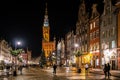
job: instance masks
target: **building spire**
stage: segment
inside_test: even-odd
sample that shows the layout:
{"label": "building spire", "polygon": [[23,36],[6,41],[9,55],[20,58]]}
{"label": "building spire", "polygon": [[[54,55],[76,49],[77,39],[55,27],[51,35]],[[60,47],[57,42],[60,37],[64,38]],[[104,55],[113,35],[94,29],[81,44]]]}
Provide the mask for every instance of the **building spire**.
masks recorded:
{"label": "building spire", "polygon": [[46,4],[45,15],[49,14],[48,13],[47,8],[47,2]]}
{"label": "building spire", "polygon": [[92,7],[92,12],[91,19],[96,17],[100,15],[99,14],[97,10],[97,4],[93,4]]}
{"label": "building spire", "polygon": [[44,18],[44,27],[48,27],[49,26],[48,13],[47,6],[47,2],[46,5]]}

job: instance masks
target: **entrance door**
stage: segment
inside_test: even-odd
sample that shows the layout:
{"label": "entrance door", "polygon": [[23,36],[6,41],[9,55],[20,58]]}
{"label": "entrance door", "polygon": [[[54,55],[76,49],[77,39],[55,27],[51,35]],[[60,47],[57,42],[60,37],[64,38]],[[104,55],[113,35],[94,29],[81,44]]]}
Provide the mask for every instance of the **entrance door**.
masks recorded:
{"label": "entrance door", "polygon": [[111,65],[113,71],[114,69],[115,71],[115,60],[112,60],[112,67]]}

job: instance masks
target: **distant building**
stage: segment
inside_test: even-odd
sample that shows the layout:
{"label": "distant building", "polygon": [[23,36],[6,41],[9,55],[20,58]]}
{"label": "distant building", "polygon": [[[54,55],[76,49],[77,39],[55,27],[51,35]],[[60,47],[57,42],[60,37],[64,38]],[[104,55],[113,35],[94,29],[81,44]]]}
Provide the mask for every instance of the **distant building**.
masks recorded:
{"label": "distant building", "polygon": [[27,62],[28,64],[31,63],[32,51],[28,50],[28,47],[26,52],[27,54]]}
{"label": "distant building", "polygon": [[66,66],[71,66],[76,64],[76,62],[74,52],[74,45],[75,41],[74,43],[75,39],[75,35],[73,31],[71,31],[67,33],[65,37],[65,51],[66,49],[65,53],[66,61]]}
{"label": "distant building", "polygon": [[[25,67],[28,63],[28,55],[29,54],[25,53],[25,51],[22,51],[19,56],[19,59],[20,57],[22,61],[22,65],[25,65]],[[20,61],[19,60],[19,62],[20,62]]]}
{"label": "distant building", "polygon": [[10,53],[10,49],[11,51],[12,49],[9,45],[7,41],[3,39],[4,40],[0,40],[0,61],[4,61],[6,65],[7,64],[11,64],[12,62],[13,57],[12,56]]}
{"label": "distant building", "polygon": [[43,34],[42,45],[42,49],[45,53],[46,61],[47,59],[47,64],[50,65],[51,64],[49,60],[52,53],[52,52],[56,50],[56,40],[54,37],[54,41],[50,41],[50,28],[48,16],[47,5],[46,3],[45,15],[44,18],[43,28],[42,26]]}
{"label": "distant building", "polygon": [[56,54],[57,60],[57,64],[60,65],[65,65],[66,58],[65,55],[65,43],[63,39],[62,38],[59,42],[58,40],[57,47],[57,56]]}

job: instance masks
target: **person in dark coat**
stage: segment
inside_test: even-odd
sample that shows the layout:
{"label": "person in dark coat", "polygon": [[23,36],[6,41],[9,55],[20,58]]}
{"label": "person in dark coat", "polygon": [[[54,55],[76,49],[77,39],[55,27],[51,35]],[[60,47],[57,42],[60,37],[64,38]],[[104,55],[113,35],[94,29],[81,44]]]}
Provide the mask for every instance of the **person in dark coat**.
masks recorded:
{"label": "person in dark coat", "polygon": [[19,68],[18,68],[20,72],[20,74],[22,74],[22,70],[23,66],[19,66]]}
{"label": "person in dark coat", "polygon": [[103,69],[105,77],[106,79],[107,73],[107,64],[105,64]]}
{"label": "person in dark coat", "polygon": [[111,74],[110,71],[110,65],[111,64],[107,63],[107,69],[108,79]]}
{"label": "person in dark coat", "polygon": [[57,65],[55,63],[53,66],[53,73],[57,74],[56,73]]}

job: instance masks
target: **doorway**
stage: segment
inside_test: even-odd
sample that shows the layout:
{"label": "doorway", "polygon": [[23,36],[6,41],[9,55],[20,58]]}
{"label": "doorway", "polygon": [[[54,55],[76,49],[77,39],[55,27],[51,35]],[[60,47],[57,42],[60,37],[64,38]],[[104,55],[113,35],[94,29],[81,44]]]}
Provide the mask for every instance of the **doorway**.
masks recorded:
{"label": "doorway", "polygon": [[110,61],[112,62],[111,65],[111,69],[114,70],[115,70],[115,60]]}

